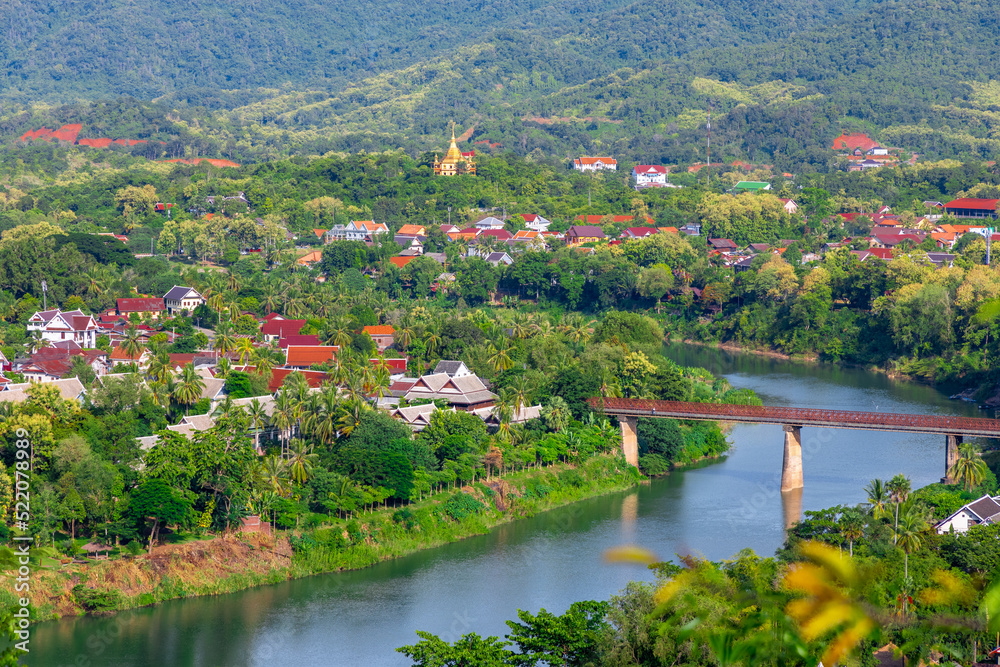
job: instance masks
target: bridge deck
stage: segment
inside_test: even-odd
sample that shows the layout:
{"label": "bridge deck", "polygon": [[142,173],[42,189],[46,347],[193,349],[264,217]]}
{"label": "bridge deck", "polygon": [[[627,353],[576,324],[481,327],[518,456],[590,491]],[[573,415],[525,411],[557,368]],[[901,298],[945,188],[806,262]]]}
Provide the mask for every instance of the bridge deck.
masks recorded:
{"label": "bridge deck", "polygon": [[599,397],[588,399],[591,406],[611,415],[629,417],[657,417],[696,420],[724,421],[822,427],[944,434],[1000,438],[1000,420],[964,417],[814,409],[804,408],[732,405]]}

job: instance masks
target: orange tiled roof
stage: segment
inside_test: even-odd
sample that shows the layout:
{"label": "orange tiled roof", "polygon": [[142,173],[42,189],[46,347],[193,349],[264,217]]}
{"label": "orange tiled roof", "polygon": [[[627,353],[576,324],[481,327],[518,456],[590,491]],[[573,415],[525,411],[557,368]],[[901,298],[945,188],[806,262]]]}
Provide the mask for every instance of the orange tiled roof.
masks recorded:
{"label": "orange tiled roof", "polygon": [[310,366],[327,362],[333,360],[336,354],[339,350],[339,346],[299,346],[291,345],[287,347],[286,356],[286,365],[291,366]]}
{"label": "orange tiled roof", "polygon": [[364,327],[362,331],[372,336],[377,335],[385,336],[394,334],[395,330],[391,325],[370,325]]}
{"label": "orange tiled roof", "polygon": [[400,269],[404,267],[411,261],[416,257],[414,256],[410,256],[400,257],[397,256],[389,258],[389,261],[396,265]]}
{"label": "orange tiled roof", "polygon": [[401,227],[397,233],[403,235],[425,235],[425,227],[420,225],[405,224]]}

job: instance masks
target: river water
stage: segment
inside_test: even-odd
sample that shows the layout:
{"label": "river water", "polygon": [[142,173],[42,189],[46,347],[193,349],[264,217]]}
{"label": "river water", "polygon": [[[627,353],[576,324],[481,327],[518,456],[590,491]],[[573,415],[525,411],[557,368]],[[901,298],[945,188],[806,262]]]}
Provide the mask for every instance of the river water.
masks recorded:
{"label": "river water", "polygon": [[[802,493],[783,498],[779,491],[783,436],[780,425],[736,425],[730,434],[734,449],[724,461],[674,473],[629,492],[592,499],[498,528],[494,532],[354,572],[318,576],[230,595],[176,601],[107,618],[84,618],[41,624],[33,628],[29,665],[105,665],[146,667],[215,666],[410,665],[394,648],[417,641],[418,628],[452,640],[467,632],[502,636],[518,609],[564,612],[574,600],[607,599],[632,579],[652,579],[645,567],[603,564],[602,552],[610,546],[633,543],[648,547],[665,559],[686,552],[717,560],[727,558],[746,546],[769,556],[782,544],[784,525],[801,511],[864,502],[863,486],[872,478],[906,473],[915,488],[938,480],[944,473],[944,438],[927,435],[803,428],[802,433],[805,485]],[[982,416],[974,405],[953,400],[926,386],[891,380],[883,375],[816,364],[797,364],[763,357],[674,344],[665,353],[682,365],[705,367],[739,388],[753,388],[768,405]]]}

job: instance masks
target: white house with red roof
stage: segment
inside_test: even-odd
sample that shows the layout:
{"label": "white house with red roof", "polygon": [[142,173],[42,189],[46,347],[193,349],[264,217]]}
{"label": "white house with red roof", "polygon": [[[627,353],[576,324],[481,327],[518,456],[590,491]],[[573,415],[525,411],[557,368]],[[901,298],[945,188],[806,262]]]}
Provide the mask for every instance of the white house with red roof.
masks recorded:
{"label": "white house with red roof", "polygon": [[551,221],[538,214],[522,214],[521,217],[525,220],[526,226],[529,230],[540,232],[547,231]]}
{"label": "white house with red roof", "polygon": [[659,233],[656,228],[648,227],[629,227],[624,230],[621,236],[622,239],[642,239]]}
{"label": "white house with red roof", "polygon": [[636,183],[637,187],[664,186],[667,184],[667,168],[663,166],[653,165],[636,165],[633,169],[631,174]]}
{"label": "white house with red roof", "polygon": [[27,331],[32,332],[39,332],[41,338],[52,343],[67,341],[72,341],[76,343],[82,348],[96,348],[96,342],[98,327],[93,317],[85,314],[79,310],[64,312],[56,310],[39,311],[32,315],[27,324]]}
{"label": "white house with red roof", "polygon": [[617,171],[617,162],[614,158],[608,157],[579,157],[573,161],[573,168],[579,171],[585,172],[608,171]]}
{"label": "white house with red roof", "polygon": [[779,200],[782,202],[785,211],[790,214],[794,214],[797,212],[798,208],[797,204],[791,199],[785,199],[783,198]]}

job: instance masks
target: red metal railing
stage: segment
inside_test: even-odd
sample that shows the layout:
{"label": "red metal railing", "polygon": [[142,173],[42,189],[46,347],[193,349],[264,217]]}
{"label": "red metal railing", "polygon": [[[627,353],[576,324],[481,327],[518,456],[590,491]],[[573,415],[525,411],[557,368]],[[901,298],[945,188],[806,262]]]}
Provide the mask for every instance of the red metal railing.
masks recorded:
{"label": "red metal railing", "polygon": [[1000,437],[1000,420],[952,416],[866,412],[784,407],[748,406],[599,397],[589,399],[590,405],[609,414],[621,416],[673,417],[691,419],[783,424],[789,425],[908,431],[961,435],[977,435],[989,437]]}

